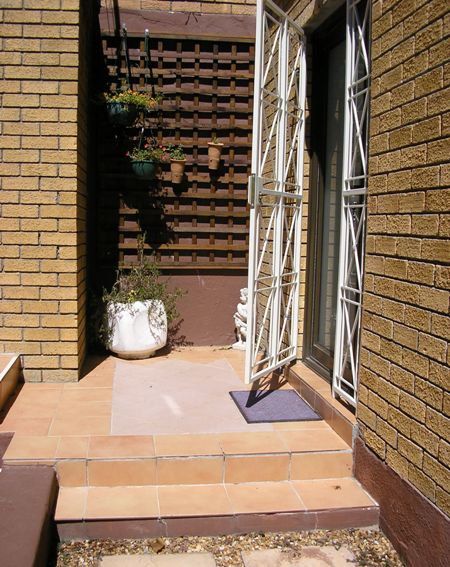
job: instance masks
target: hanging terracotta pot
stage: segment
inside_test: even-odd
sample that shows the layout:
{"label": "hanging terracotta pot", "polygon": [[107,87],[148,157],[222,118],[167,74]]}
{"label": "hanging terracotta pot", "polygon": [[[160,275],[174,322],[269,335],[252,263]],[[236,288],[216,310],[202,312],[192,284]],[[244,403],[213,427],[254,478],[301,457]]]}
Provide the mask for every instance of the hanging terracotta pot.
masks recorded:
{"label": "hanging terracotta pot", "polygon": [[182,183],[184,175],[186,160],[171,159],[170,164],[171,162],[171,179],[173,184],[178,184]]}
{"label": "hanging terracotta pot", "polygon": [[208,142],[208,166],[210,170],[215,170],[219,169],[221,159],[221,155],[223,146],[223,143],[213,142]]}

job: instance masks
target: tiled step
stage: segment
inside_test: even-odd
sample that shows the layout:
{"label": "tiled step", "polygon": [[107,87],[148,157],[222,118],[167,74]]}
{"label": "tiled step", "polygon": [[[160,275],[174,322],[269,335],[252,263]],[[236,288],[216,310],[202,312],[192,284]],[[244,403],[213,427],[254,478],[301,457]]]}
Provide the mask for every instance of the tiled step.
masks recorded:
{"label": "tiled step", "polygon": [[60,486],[137,486],[144,485],[205,484],[300,480],[308,480],[335,477],[347,477],[351,475],[352,455],[349,450],[339,452],[323,452],[299,454],[287,453],[264,455],[229,455],[221,456],[145,458],[103,460],[99,459],[89,460],[68,460],[58,461],[56,469]]}
{"label": "tiled step", "polygon": [[240,533],[252,531],[281,531],[371,526],[378,523],[378,506],[353,478],[338,478],[317,480],[250,483],[223,483],[204,485],[93,487],[62,487],[60,491],[55,517],[61,539],[112,537],[143,537]]}
{"label": "tiled step", "polygon": [[274,430],[216,434],[187,435],[119,436],[110,435],[60,436],[45,436],[15,435],[5,454],[7,464],[51,464],[56,468],[60,489],[56,518],[61,539],[106,537],[149,537],[162,535],[242,533],[257,530],[274,531],[325,528],[361,527],[377,524],[379,508],[352,477],[352,453],[350,447],[324,422],[275,424]]}
{"label": "tiled step", "polygon": [[60,486],[112,486],[237,483],[249,482],[301,480],[351,476],[352,456],[350,448],[329,428],[321,428],[316,425],[316,429],[281,430],[273,432],[231,433],[220,435],[142,436],[93,436],[89,438],[75,437],[43,437],[15,436],[3,458],[9,464],[42,463],[55,465]]}
{"label": "tiled step", "polygon": [[15,389],[19,381],[21,374],[21,367],[20,356],[16,354],[0,354],[0,410],[1,410]]}

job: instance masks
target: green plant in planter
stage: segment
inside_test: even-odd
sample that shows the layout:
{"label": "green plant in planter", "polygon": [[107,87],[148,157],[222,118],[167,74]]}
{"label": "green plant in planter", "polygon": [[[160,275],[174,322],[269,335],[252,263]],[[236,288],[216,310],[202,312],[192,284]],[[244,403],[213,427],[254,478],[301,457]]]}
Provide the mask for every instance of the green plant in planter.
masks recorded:
{"label": "green plant in planter", "polygon": [[131,162],[131,167],[134,174],[139,177],[146,179],[154,179],[159,164],[169,161],[169,158],[166,149],[154,141],[149,142],[142,147],[135,147],[132,151],[127,154]]}
{"label": "green plant in planter", "polygon": [[170,158],[171,166],[171,173],[172,183],[177,184],[182,183],[184,175],[186,160],[186,158],[183,147],[184,146],[171,144],[167,146],[166,150]]}
{"label": "green plant in planter", "polygon": [[169,144],[166,148],[167,153],[168,153],[171,160],[185,160],[186,158],[183,147],[184,146],[180,145]]}
{"label": "green plant in planter", "polygon": [[176,305],[177,301],[184,293],[178,287],[172,291],[168,290],[167,281],[161,280],[160,273],[156,265],[143,257],[143,237],[138,242],[139,264],[133,267],[128,271],[118,270],[116,281],[110,291],[104,290],[102,298],[105,307],[103,324],[100,330],[99,336],[102,343],[113,352],[122,358],[146,358],[152,355],[167,343],[167,325],[179,316]]}
{"label": "green plant in planter", "polygon": [[105,93],[105,97],[109,118],[115,125],[126,126],[132,124],[140,111],[147,112],[154,110],[162,99],[162,95],[152,96],[145,92],[139,92],[128,89],[128,90],[110,93]]}
{"label": "green plant in planter", "polygon": [[118,271],[116,280],[110,291],[104,290],[102,298],[104,304],[119,304],[131,306],[134,303],[139,301],[144,302],[150,300],[159,300],[163,302],[169,323],[176,319],[179,315],[176,306],[178,299],[185,294],[181,289],[177,288],[173,291],[169,291],[167,287],[167,281],[162,281],[160,272],[156,264],[142,258],[139,264],[133,267],[129,271],[121,270]]}

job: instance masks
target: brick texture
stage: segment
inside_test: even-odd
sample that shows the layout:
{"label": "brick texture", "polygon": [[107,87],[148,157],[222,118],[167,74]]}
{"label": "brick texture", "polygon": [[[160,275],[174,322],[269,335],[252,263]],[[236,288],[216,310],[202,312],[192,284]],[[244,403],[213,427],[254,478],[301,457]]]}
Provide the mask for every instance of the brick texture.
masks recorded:
{"label": "brick texture", "polygon": [[449,514],[448,444],[450,440],[449,369],[449,276],[450,246],[448,240],[448,221],[450,212],[448,103],[449,3],[444,0],[379,1],[373,3],[372,19],[372,84],[368,222],[364,310],[360,378],[361,387],[357,415],[364,441],[378,456],[442,510]]}
{"label": "brick texture", "polygon": [[2,251],[0,263],[0,351],[22,353],[25,379],[29,381],[77,381],[85,350],[85,292],[86,130],[87,70],[85,53],[87,24],[85,9],[91,3],[81,0],[44,0],[37,2],[20,0],[6,3],[0,11],[2,80],[0,84],[1,155],[0,228]]}

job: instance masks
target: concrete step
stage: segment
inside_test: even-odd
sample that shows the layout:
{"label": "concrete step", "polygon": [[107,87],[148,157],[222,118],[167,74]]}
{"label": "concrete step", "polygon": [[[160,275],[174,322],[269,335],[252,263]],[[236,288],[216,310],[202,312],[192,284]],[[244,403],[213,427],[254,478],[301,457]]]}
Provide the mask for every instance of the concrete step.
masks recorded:
{"label": "concrete step", "polygon": [[262,531],[281,531],[362,527],[372,526],[378,524],[378,507],[354,478],[337,478],[333,479],[247,483],[223,483],[203,485],[158,485],[103,487],[64,487],[60,489],[55,517],[60,538],[64,540],[92,538],[125,538],[194,535],[213,535]]}

